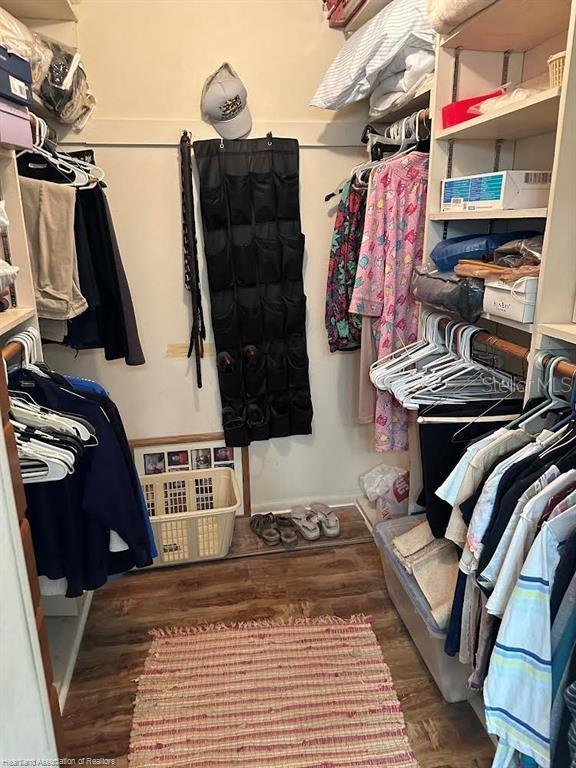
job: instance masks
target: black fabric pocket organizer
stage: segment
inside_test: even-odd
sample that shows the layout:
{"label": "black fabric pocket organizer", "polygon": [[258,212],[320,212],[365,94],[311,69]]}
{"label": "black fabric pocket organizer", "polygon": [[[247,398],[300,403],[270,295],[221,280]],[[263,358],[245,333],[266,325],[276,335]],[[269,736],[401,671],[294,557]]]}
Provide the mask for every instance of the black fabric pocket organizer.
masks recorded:
{"label": "black fabric pocket organizer", "polygon": [[302,296],[297,298],[292,298],[284,297],[285,311],[285,331],[286,335],[297,334],[302,334],[305,328],[306,310],[306,297]]}
{"label": "black fabric pocket organizer", "polygon": [[227,227],[227,211],[225,194],[222,186],[211,186],[202,188],[201,197],[201,207],[203,220],[207,230],[214,230]]}
{"label": "black fabric pocket organizer", "polygon": [[212,255],[206,254],[206,259],[210,289],[213,291],[219,291],[232,288],[234,284],[234,271],[230,249],[230,247],[227,243],[226,246]]}
{"label": "black fabric pocket organizer", "polygon": [[282,278],[282,258],[281,245],[280,240],[264,238],[256,238],[255,243],[258,256],[258,267],[259,281],[264,284],[279,283]]}
{"label": "black fabric pocket organizer", "polygon": [[194,142],[194,154],[199,176],[205,252],[207,256],[213,328],[216,343],[218,376],[221,396],[223,427],[227,446],[246,446],[252,441],[311,432],[312,409],[308,373],[309,365],[306,347],[306,301],[302,279],[304,236],[301,232],[298,175],[299,161],[297,140],[268,138],[220,142],[220,139]]}
{"label": "black fabric pocket organizer", "polygon": [[255,402],[249,403],[246,408],[246,420],[249,434],[251,440],[267,440],[270,436],[270,414],[269,407],[265,399],[261,398]]}
{"label": "black fabric pocket organizer", "polygon": [[296,336],[286,341],[286,352],[288,383],[288,387],[299,389],[308,386],[308,377],[309,361],[307,353],[305,336],[300,337]]}
{"label": "black fabric pocket organizer", "polygon": [[244,393],[244,386],[241,356],[238,350],[220,353],[217,357],[217,366],[220,389],[222,397],[225,402],[242,400]]}
{"label": "black fabric pocket organizer", "polygon": [[290,425],[292,434],[311,434],[311,425],[313,413],[312,404],[309,392],[307,389],[295,391],[290,400]]}
{"label": "black fabric pocket organizer", "polygon": [[231,261],[232,261],[237,284],[240,286],[255,286],[258,282],[258,269],[257,256],[254,245],[255,244],[251,243],[246,245],[231,244]]}
{"label": "black fabric pocket organizer", "polygon": [[268,391],[271,393],[277,393],[285,391],[288,386],[288,378],[287,363],[285,343],[282,339],[270,343],[268,347],[267,364],[267,375]]}
{"label": "black fabric pocket organizer", "polygon": [[222,414],[224,432],[226,445],[230,447],[241,447],[249,445],[250,441],[250,437],[246,419],[245,408],[243,404],[236,404],[223,407]]}
{"label": "black fabric pocket organizer", "polygon": [[239,329],[242,342],[246,344],[257,344],[263,341],[264,333],[262,314],[262,309],[258,287],[251,288],[239,288],[237,292],[237,302]]}
{"label": "black fabric pocket organizer", "polygon": [[265,338],[270,341],[284,338],[284,327],[285,309],[283,300],[276,301],[271,299],[263,299],[262,302],[263,309],[264,327]]}
{"label": "black fabric pocket organizer", "polygon": [[248,175],[235,176],[226,174],[226,184],[228,201],[230,216],[230,220],[233,225],[248,225],[252,223],[252,214],[250,190],[250,180]]}
{"label": "black fabric pocket organizer", "polygon": [[257,173],[253,172],[250,175],[252,194],[254,209],[254,217],[256,222],[261,223],[276,220],[276,205],[273,174],[269,172],[263,173]]}
{"label": "black fabric pocket organizer", "polygon": [[296,236],[281,235],[282,259],[282,276],[283,280],[296,281],[302,280],[302,275],[304,252],[305,240],[304,235],[294,235]]}
{"label": "black fabric pocket organizer", "polygon": [[290,420],[290,403],[288,394],[284,393],[272,397],[270,403],[270,433],[271,437],[282,437],[287,436],[291,433]]}
{"label": "black fabric pocket organizer", "polygon": [[222,291],[214,294],[212,301],[212,320],[216,346],[218,350],[224,350],[236,347],[241,343],[240,330],[238,322],[238,314],[232,291]]}
{"label": "black fabric pocket organizer", "polygon": [[243,363],[245,390],[248,397],[253,398],[262,398],[266,395],[267,381],[266,352],[263,345],[255,346],[243,348]]}
{"label": "black fabric pocket organizer", "polygon": [[299,181],[298,174],[286,174],[274,172],[274,180],[276,192],[276,199],[277,215],[279,219],[299,220]]}

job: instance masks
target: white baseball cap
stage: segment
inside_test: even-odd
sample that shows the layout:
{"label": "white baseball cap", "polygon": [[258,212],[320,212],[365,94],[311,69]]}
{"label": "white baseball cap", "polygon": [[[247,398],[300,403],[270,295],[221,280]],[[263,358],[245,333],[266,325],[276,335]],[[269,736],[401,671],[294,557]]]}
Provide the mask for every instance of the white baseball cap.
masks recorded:
{"label": "white baseball cap", "polygon": [[224,139],[238,139],[248,134],[252,127],[252,117],[247,105],[247,92],[245,87],[235,71],[228,63],[224,63],[206,81],[203,88],[201,100],[201,108],[203,119],[211,124]]}

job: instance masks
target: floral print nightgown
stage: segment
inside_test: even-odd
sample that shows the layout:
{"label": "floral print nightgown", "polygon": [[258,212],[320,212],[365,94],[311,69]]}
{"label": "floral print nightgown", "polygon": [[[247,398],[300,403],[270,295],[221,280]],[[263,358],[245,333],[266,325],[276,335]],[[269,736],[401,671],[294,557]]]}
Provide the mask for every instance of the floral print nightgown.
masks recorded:
{"label": "floral print nightgown", "polygon": [[342,189],[341,198],[335,219],[328,270],[325,322],[331,352],[356,350],[360,347],[361,331],[361,318],[356,315],[349,315],[349,306],[354,287],[359,253],[362,239],[367,192],[367,187],[348,181]]}
{"label": "floral print nightgown", "polygon": [[[418,320],[416,303],[409,293],[412,270],[422,263],[429,156],[416,150],[375,169],[370,178],[363,236],[354,289],[349,312],[372,317],[374,334],[379,358],[417,340]],[[378,452],[407,450],[408,444],[408,414],[389,392],[378,391],[376,414],[375,447]]]}

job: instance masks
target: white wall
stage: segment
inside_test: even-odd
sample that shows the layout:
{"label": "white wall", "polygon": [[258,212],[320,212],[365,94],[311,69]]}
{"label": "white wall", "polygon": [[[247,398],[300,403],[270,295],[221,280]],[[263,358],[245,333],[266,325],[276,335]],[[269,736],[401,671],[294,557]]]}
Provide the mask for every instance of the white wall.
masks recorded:
{"label": "white wall", "polygon": [[[224,59],[233,64],[246,84],[255,125],[252,137],[268,131],[301,140],[301,202],[303,231],[306,235],[305,289],[308,296],[308,337],[312,395],[315,408],[314,435],[254,443],[250,450],[254,507],[277,507],[314,498],[345,500],[356,495],[358,474],[379,462],[372,450],[372,428],[356,424],[358,354],[329,354],[324,327],[325,284],[334,209],[323,199],[365,154],[358,140],[365,119],[363,107],[346,110],[337,116],[307,106],[316,86],[344,39],[339,33],[329,30],[323,19],[319,0],[197,0],[84,0],[80,6],[79,43],[99,106],[82,139],[97,146],[98,161],[105,167],[108,193],[133,297],[147,364],[139,368],[105,362],[100,352],[81,353],[78,357],[63,349],[46,355],[56,367],[99,378],[109,389],[121,409],[130,438],[219,431],[221,426],[214,353],[203,362],[205,388],[198,393],[192,368],[185,358],[166,357],[167,345],[187,343],[189,331],[189,300],[183,288],[177,141],[183,129],[190,129],[196,138],[214,137],[213,129],[200,122],[199,101],[203,81]],[[200,255],[205,313],[209,320],[209,298],[204,261]]]}

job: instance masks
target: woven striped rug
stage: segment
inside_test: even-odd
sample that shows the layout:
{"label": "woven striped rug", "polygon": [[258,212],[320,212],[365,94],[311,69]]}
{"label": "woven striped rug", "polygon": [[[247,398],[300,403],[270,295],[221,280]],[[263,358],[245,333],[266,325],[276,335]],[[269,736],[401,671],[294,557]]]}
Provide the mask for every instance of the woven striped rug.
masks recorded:
{"label": "woven striped rug", "polygon": [[356,616],[346,620],[335,617],[250,622],[234,625],[217,625],[154,630],[152,643],[138,687],[133,720],[129,760],[131,768],[162,766],[173,768],[368,768],[391,766],[395,768],[418,768],[407,738],[404,720],[393,683],[368,617]]}

